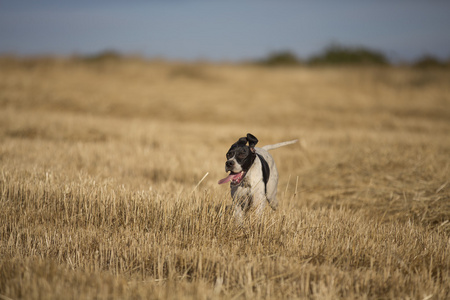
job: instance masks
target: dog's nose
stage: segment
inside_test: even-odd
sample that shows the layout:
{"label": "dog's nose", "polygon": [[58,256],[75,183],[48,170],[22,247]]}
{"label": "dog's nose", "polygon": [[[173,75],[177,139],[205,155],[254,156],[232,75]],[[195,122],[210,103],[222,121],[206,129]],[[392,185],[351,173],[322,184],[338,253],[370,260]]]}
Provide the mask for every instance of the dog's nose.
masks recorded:
{"label": "dog's nose", "polygon": [[226,167],[233,167],[235,163],[233,160],[230,160],[226,161]]}

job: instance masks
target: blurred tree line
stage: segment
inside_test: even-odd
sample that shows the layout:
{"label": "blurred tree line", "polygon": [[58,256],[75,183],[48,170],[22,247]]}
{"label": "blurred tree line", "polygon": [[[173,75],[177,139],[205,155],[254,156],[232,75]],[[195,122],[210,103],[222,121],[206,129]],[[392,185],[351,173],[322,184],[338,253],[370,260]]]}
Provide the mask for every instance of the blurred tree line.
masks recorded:
{"label": "blurred tree line", "polygon": [[[270,53],[264,58],[256,60],[250,61],[250,63],[269,67],[288,66],[389,66],[393,65],[402,66],[408,66],[420,69],[450,69],[450,58],[443,60],[429,54],[424,55],[413,61],[407,62],[394,63],[389,60],[385,54],[380,51],[375,50],[364,47],[349,47],[336,44],[332,44],[317,54],[307,59],[301,59],[294,53],[288,50],[278,51]],[[142,61],[147,59],[139,54],[131,55],[126,55],[114,50],[108,49],[97,53],[82,55],[72,55],[71,60],[83,63],[95,65],[114,64],[120,62],[126,62],[131,60]],[[26,57],[17,57],[13,55],[0,55],[0,62],[3,66],[9,62],[11,63],[19,61],[32,67],[33,65],[54,62],[57,57],[48,56]],[[156,60],[165,60],[162,58],[156,58]]]}

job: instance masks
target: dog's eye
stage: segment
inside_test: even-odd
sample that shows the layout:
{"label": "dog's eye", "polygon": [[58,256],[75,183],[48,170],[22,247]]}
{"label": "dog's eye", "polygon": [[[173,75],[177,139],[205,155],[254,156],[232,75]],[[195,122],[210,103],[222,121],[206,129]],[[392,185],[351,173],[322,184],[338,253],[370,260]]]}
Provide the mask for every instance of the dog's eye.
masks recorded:
{"label": "dog's eye", "polygon": [[239,158],[245,158],[247,155],[247,151],[243,150],[241,150],[238,155]]}
{"label": "dog's eye", "polygon": [[226,154],[226,158],[229,159],[233,157],[233,153],[229,152]]}

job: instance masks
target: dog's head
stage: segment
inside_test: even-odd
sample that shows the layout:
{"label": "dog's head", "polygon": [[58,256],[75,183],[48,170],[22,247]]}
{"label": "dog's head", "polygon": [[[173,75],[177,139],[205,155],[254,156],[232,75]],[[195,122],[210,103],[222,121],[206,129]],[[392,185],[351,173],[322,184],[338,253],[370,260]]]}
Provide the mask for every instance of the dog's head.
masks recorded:
{"label": "dog's head", "polygon": [[252,134],[248,133],[246,137],[242,137],[235,143],[231,146],[226,155],[227,160],[225,164],[225,171],[230,173],[227,177],[219,181],[219,185],[230,181],[232,182],[230,183],[235,185],[240,183],[252,165],[256,157],[255,146],[258,142],[258,139],[254,136]]}

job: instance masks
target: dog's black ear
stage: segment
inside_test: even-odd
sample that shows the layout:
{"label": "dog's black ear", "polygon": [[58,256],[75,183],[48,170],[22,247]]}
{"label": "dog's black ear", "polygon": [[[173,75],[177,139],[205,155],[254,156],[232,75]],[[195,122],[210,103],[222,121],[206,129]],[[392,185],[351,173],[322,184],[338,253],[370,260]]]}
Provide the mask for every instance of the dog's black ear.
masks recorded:
{"label": "dog's black ear", "polygon": [[246,137],[242,137],[235,143],[240,146],[245,146],[247,143],[247,139]]}
{"label": "dog's black ear", "polygon": [[248,132],[246,139],[249,143],[249,147],[252,148],[254,148],[257,143],[258,143],[258,139],[253,135],[249,133]]}

